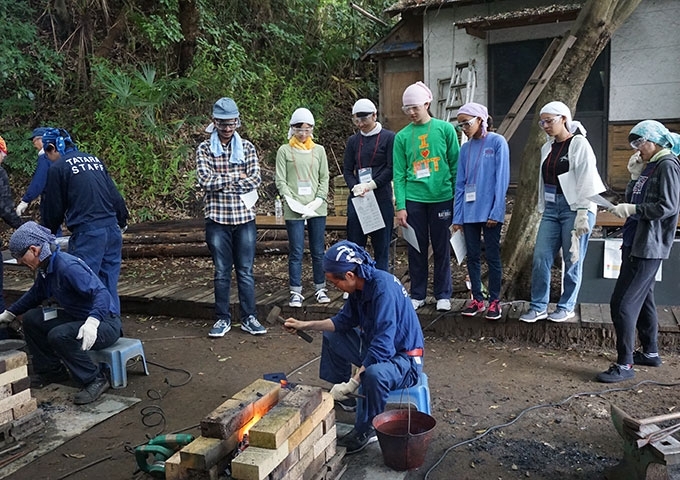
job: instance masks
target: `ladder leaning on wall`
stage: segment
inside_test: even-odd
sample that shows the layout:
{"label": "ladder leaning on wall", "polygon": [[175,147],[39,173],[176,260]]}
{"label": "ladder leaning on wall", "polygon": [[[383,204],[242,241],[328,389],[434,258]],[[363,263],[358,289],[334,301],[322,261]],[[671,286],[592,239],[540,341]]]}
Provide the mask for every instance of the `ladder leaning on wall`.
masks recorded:
{"label": "ladder leaning on wall", "polygon": [[455,62],[447,93],[447,98],[442,119],[446,121],[450,122],[456,118],[456,110],[466,103],[473,101],[477,82],[477,76],[474,58],[466,62]]}

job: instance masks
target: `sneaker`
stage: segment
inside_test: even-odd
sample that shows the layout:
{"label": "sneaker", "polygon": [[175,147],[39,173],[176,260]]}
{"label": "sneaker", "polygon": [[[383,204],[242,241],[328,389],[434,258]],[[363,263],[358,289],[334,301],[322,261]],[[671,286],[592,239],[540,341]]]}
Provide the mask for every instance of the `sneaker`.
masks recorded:
{"label": "sneaker", "polygon": [[377,436],[374,427],[370,427],[366,432],[357,432],[354,428],[347,434],[337,440],[337,445],[346,448],[346,455],[354,454],[361,451],[369,444],[377,441]]}
{"label": "sneaker", "polygon": [[267,329],[261,325],[259,321],[252,315],[251,315],[241,322],[241,330],[245,331],[253,335],[259,335],[267,333]]}
{"label": "sneaker", "polygon": [[41,389],[52,383],[61,383],[70,380],[69,371],[62,365],[58,370],[30,375],[30,389]]}
{"label": "sneaker", "polygon": [[327,290],[326,288],[322,288],[318,290],[317,290],[315,294],[318,303],[324,304],[326,303],[330,303],[331,301],[327,294]]}
{"label": "sneaker", "polygon": [[650,357],[646,355],[641,351],[635,351],[633,354],[633,360],[635,365],[640,365],[654,367],[659,367],[663,364],[660,356]]}
{"label": "sneaker", "polygon": [[485,318],[489,320],[497,320],[501,318],[502,314],[502,308],[500,304],[499,300],[493,300],[489,305],[485,315]]}
{"label": "sneaker", "polygon": [[632,367],[628,369],[624,369],[620,364],[613,363],[607,371],[599,373],[596,377],[597,381],[605,383],[614,383],[634,378],[635,373]]}
{"label": "sneaker", "polygon": [[569,311],[563,308],[559,308],[547,316],[547,319],[554,322],[563,322],[574,317],[575,315],[574,311]]}
{"label": "sneaker", "polygon": [[291,294],[289,302],[289,306],[292,307],[302,307],[302,303],[304,299],[304,298],[300,293],[291,291]]}
{"label": "sneaker", "polygon": [[439,299],[438,301],[437,299],[436,310],[439,311],[450,311],[451,309],[451,303],[450,299]]}
{"label": "sneaker", "polygon": [[422,300],[411,299],[411,300],[414,310],[418,310],[421,307],[425,305],[425,301],[424,299]]}
{"label": "sneaker", "polygon": [[231,327],[231,319],[218,319],[210,330],[208,334],[209,337],[223,337],[226,333],[230,331]]}
{"label": "sneaker", "polygon": [[95,401],[105,392],[110,388],[110,384],[107,378],[100,376],[91,382],[75,395],[74,400],[74,404],[79,405],[89,404]]}
{"label": "sneaker", "polygon": [[480,313],[484,312],[485,308],[485,305],[483,301],[479,301],[473,298],[468,306],[461,313],[461,315],[466,316],[472,317]]}
{"label": "sneaker", "polygon": [[528,323],[533,323],[539,320],[546,319],[548,315],[546,310],[539,312],[535,310],[531,309],[520,316],[519,319],[520,321]]}
{"label": "sneaker", "polygon": [[356,411],[357,403],[355,398],[347,398],[347,399],[340,401],[336,401],[335,404],[339,406],[343,410],[347,412],[354,412]]}

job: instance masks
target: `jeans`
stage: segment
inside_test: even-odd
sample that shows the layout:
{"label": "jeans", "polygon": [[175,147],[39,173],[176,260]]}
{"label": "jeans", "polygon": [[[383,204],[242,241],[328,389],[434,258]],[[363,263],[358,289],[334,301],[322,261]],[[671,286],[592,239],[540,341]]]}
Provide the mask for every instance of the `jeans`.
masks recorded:
{"label": "jeans", "polygon": [[117,286],[120,273],[122,258],[122,233],[117,225],[104,227],[73,233],[69,239],[68,252],[84,261],[99,278],[112,296],[115,313],[120,314],[120,300],[118,295]]}
{"label": "jeans", "polygon": [[392,236],[394,221],[394,208],[391,201],[386,201],[378,202],[382,217],[386,226],[382,229],[371,232],[368,235],[364,234],[352,201],[351,197],[348,202],[347,221],[347,240],[351,241],[362,247],[366,247],[367,239],[370,236],[377,268],[385,271],[389,271],[389,249]]}
{"label": "jeans", "polygon": [[482,292],[481,281],[481,238],[483,232],[485,251],[485,255],[488,266],[489,289],[489,301],[499,300],[502,280],[502,265],[500,253],[500,240],[502,224],[498,223],[493,227],[487,227],[485,223],[464,223],[463,228],[467,251],[467,267],[474,299],[480,301],[484,300]]}
{"label": "jeans", "polygon": [[622,263],[620,273],[610,300],[610,308],[611,316],[616,332],[617,364],[633,364],[633,353],[635,349],[635,330],[637,329],[642,348],[645,353],[658,353],[658,319],[654,295],[655,277],[662,260],[658,259],[645,259],[631,256],[631,247],[622,247]]}
{"label": "jeans", "polygon": [[428,272],[428,246],[431,241],[434,260],[434,266],[433,281],[434,285],[433,292],[436,299],[450,299],[452,295],[452,285],[450,255],[450,227],[452,218],[453,200],[435,203],[424,203],[406,200],[407,221],[414,230],[419,244],[420,252],[409,245],[408,250],[409,272],[411,280],[411,298],[418,300],[424,300],[427,294]]}
{"label": "jeans", "polygon": [[[23,327],[25,340],[31,356],[35,373],[39,374],[53,372],[61,368],[61,362],[65,365],[71,373],[72,377],[82,385],[87,385],[100,376],[100,366],[91,360],[87,351],[81,350],[82,340],[77,339],[78,332],[84,321],[75,319],[67,314],[64,310],[58,309],[56,318],[46,321],[44,319],[43,309],[39,307],[28,311],[23,316]],[[119,339],[121,328],[119,315],[115,315],[112,322],[101,321],[97,330],[97,338],[91,350],[98,350],[109,347]]]}
{"label": "jeans", "polygon": [[[286,227],[288,235],[289,247],[288,266],[291,291],[302,293],[302,285],[301,281],[304,244],[305,220],[286,220]],[[312,259],[313,277],[314,286],[315,290],[325,287],[325,274],[323,270],[323,256],[325,252],[325,234],[326,216],[311,217],[306,220],[309,239],[309,246]]]}
{"label": "jeans", "polygon": [[[370,427],[373,418],[384,411],[390,391],[410,387],[416,384],[422,369],[422,362],[418,363],[412,358],[403,353],[398,353],[387,361],[370,365],[361,375],[361,384],[366,398],[356,400],[367,402],[362,416],[358,415],[355,420],[355,429],[360,432],[365,432]],[[348,381],[351,375],[351,365],[361,366],[367,352],[369,342],[362,341],[358,328],[345,332],[324,332],[320,364],[320,378],[334,384]]]}
{"label": "jeans", "polygon": [[[564,264],[563,291],[556,308],[570,311],[574,310],[582,279],[582,267],[586,254],[590,232],[581,236],[579,240],[579,260],[573,264],[569,250],[571,245],[571,232],[574,227],[576,212],[571,210],[564,196],[557,194],[555,202],[547,202],[542,217],[538,231],[533,258],[530,309],[540,312],[545,311],[549,302],[551,275],[551,269],[555,258],[561,247]],[[588,218],[591,232],[595,222],[595,215],[589,211]]]}
{"label": "jeans", "polygon": [[235,270],[237,283],[241,320],[245,319],[251,315],[256,316],[255,289],[255,284],[253,272],[256,244],[256,227],[255,220],[243,224],[235,225],[221,224],[206,218],[206,241],[212,256],[215,269],[214,274],[214,289],[216,318],[226,320],[231,318],[230,307],[230,291],[232,266]]}

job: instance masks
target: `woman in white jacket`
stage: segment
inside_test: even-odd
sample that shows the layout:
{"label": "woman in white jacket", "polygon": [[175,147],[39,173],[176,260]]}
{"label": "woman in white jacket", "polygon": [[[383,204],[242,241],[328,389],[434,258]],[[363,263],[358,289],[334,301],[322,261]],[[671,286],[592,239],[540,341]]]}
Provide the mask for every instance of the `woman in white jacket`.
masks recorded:
{"label": "woman in white jacket", "polygon": [[[561,322],[572,318],[581,283],[582,263],[585,258],[589,237],[595,222],[596,205],[588,198],[605,190],[597,170],[594,152],[585,137],[586,131],[580,122],[572,120],[570,110],[564,103],[555,101],[547,104],[541,109],[539,123],[550,139],[541,147],[541,162],[538,189],[538,210],[542,215],[535,246],[533,260],[530,310],[521,316],[519,320],[530,323],[546,318],[552,321]],[[550,291],[551,267],[561,247],[565,268],[562,293],[555,311],[548,315],[547,309]]]}

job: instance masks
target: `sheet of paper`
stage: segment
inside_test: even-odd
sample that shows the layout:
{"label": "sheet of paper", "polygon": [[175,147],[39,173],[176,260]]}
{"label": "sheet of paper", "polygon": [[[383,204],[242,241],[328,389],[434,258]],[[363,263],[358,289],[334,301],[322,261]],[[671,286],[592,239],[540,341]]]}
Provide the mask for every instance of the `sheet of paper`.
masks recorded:
{"label": "sheet of paper", "polygon": [[558,176],[559,181],[564,195],[568,203],[572,204],[577,202],[579,198],[578,191],[578,186],[576,183],[575,174],[574,176],[572,172],[568,171]]}
{"label": "sheet of paper", "polygon": [[588,197],[588,199],[600,206],[604,207],[608,209],[613,208],[614,204],[609,201],[600,195],[598,194]]}
{"label": "sheet of paper", "polygon": [[251,209],[255,204],[257,201],[259,197],[257,190],[258,189],[255,189],[245,194],[241,194],[240,197],[244,204],[247,209]]}
{"label": "sheet of paper", "polygon": [[451,235],[450,241],[457,261],[459,265],[461,265],[467,253],[466,245],[463,232],[462,230],[458,230]]}
{"label": "sheet of paper", "polygon": [[385,228],[385,224],[376,199],[375,195],[373,191],[369,191],[363,196],[354,197],[351,199],[364,234],[368,234],[379,229]]}
{"label": "sheet of paper", "polygon": [[305,205],[289,196],[284,196],[285,199],[288,205],[293,211],[302,215],[305,215],[309,217],[313,217],[318,216],[315,211],[308,208]]}
{"label": "sheet of paper", "polygon": [[401,228],[403,238],[414,248],[420,253],[420,250],[415,231],[408,223],[405,227],[403,225]]}
{"label": "sheet of paper", "polygon": [[[622,239],[607,239],[604,241],[603,278],[611,279],[618,279],[622,262],[621,255],[621,248],[623,241]],[[655,281],[660,282],[662,281],[662,263],[659,267],[655,276]]]}

